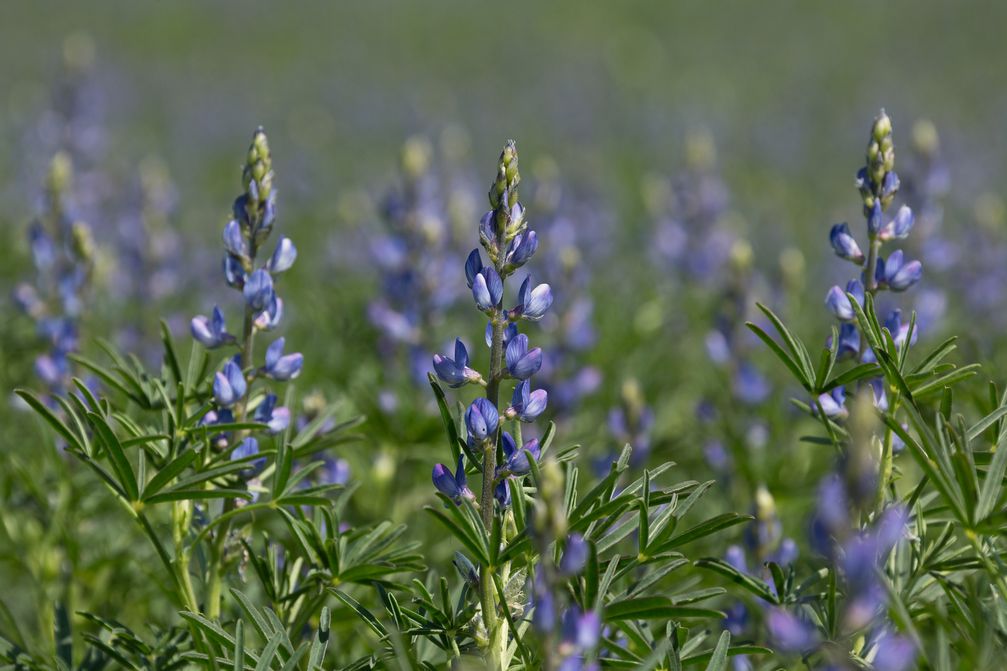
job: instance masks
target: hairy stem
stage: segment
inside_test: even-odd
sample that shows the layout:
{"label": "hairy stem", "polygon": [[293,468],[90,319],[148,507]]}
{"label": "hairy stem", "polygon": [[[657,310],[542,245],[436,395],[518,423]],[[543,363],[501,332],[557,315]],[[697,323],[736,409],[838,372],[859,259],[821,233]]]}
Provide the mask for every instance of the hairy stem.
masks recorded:
{"label": "hairy stem", "polygon": [[[486,627],[488,660],[491,669],[499,669],[501,665],[501,656],[505,638],[505,633],[497,616],[497,598],[493,575],[496,567],[482,566],[480,570],[480,596],[484,622]],[[495,511],[494,489],[495,483],[497,441],[495,436],[485,443],[482,467],[482,484],[480,508],[481,517],[488,534],[492,533]],[[490,377],[486,389],[486,397],[496,407],[499,401],[499,384],[503,377],[503,347],[504,321],[498,317],[494,317],[492,324],[491,354],[490,361]]]}

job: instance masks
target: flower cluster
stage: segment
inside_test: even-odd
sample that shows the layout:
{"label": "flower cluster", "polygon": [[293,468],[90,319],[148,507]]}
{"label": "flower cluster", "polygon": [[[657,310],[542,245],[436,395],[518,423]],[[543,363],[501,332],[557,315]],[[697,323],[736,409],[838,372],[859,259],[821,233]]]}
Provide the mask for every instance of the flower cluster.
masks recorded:
{"label": "flower cluster", "polygon": [[85,312],[85,299],[94,266],[94,245],[88,225],[73,218],[68,204],[72,178],[72,168],[68,155],[60,153],[52,160],[46,182],[44,210],[29,227],[28,240],[35,271],[34,282],[19,283],[14,291],[14,301],[20,309],[34,320],[38,335],[46,344],[46,351],[35,359],[35,372],[51,395],[61,395],[70,388],[72,373],[70,355],[77,351],[79,324]]}
{"label": "flower cluster", "polygon": [[[520,178],[516,145],[510,140],[501,153],[495,179],[489,191],[490,210],[480,219],[479,236],[486,260],[478,249],[472,250],[464,264],[464,275],[475,305],[489,319],[483,336],[489,349],[489,368],[483,374],[473,367],[466,344],[456,338],[453,354],[433,356],[433,367],[437,377],[453,389],[470,384],[484,386],[484,395],[472,402],[464,412],[465,444],[453,473],[443,463],[433,467],[433,486],[453,503],[477,506],[485,529],[493,529],[495,524],[509,524],[497,517],[510,518],[512,484],[528,475],[542,451],[537,438],[522,440],[522,424],[533,422],[548,406],[548,392],[533,388],[532,379],[543,365],[542,348],[532,347],[527,335],[519,331],[519,323],[540,321],[554,301],[549,284],[535,284],[530,275],[525,275],[512,306],[505,307],[505,281],[527,263],[538,249],[538,234],[529,227],[518,193]],[[480,565],[479,584],[485,647],[492,659],[498,659],[507,642],[507,621],[500,614],[492,567]],[[480,470],[482,483],[478,501],[467,485],[466,456]],[[514,383],[509,403],[501,400],[501,385],[508,380]]]}
{"label": "flower cluster", "polygon": [[[563,473],[555,461],[547,461],[542,468],[541,489],[535,503],[531,534],[540,556],[528,586],[529,597],[526,611],[530,611],[532,626],[544,640],[546,653],[545,668],[566,671],[593,671],[600,668],[594,659],[602,636],[602,619],[596,610],[583,610],[570,600],[565,588],[567,581],[583,572],[588,561],[590,547],[580,534],[569,532],[562,502],[565,488]],[[563,547],[558,561],[554,561],[552,549],[556,545]]]}
{"label": "flower cluster", "polygon": [[[381,348],[385,351],[385,359],[396,363],[398,370],[405,363],[412,379],[425,381],[429,368],[432,334],[437,332],[438,321],[456,299],[451,280],[456,269],[454,262],[455,243],[438,181],[432,167],[432,148],[427,140],[412,138],[403,147],[401,166],[402,186],[388,195],[382,208],[387,231],[371,242],[371,254],[381,273],[382,294],[368,305],[368,317],[382,334]],[[404,362],[397,360],[398,352],[406,358]]]}
{"label": "flower cluster", "polygon": [[[538,248],[538,234],[528,227],[523,207],[519,201],[517,188],[520,178],[516,145],[509,141],[501,155],[497,178],[489,192],[491,208],[482,218],[479,229],[481,244],[489,260],[485,265],[479,249],[473,249],[465,262],[464,274],[476,306],[489,320],[485,330],[485,341],[490,350],[490,372],[485,376],[470,366],[469,352],[460,338],[456,340],[453,355],[433,355],[433,368],[438,378],[453,389],[474,383],[486,387],[485,397],[476,399],[466,410],[464,420],[470,454],[484,456],[483,464],[492,464],[494,469],[489,477],[498,502],[505,507],[509,501],[508,477],[526,475],[530,470],[529,458],[538,459],[538,439],[521,442],[521,423],[531,423],[547,408],[548,394],[544,389],[533,389],[531,379],[541,369],[543,358],[542,348],[532,348],[527,335],[519,332],[518,324],[523,321],[539,321],[546,313],[554,300],[549,284],[534,284],[530,274],[525,277],[518,291],[516,303],[510,308],[504,307],[505,280],[528,262]],[[439,463],[434,469],[433,481],[439,491],[456,501],[463,496],[474,497],[465,484],[464,455],[460,455],[455,473]],[[515,380],[510,403],[500,408],[500,384],[506,380]],[[482,502],[492,516],[492,503],[484,489]],[[502,429],[506,421],[514,422],[514,434]],[[495,463],[498,444],[503,452],[500,464]]]}
{"label": "flower cluster", "polygon": [[[815,551],[826,558],[835,574],[842,580],[835,636],[853,639],[860,657],[874,659],[874,668],[889,671],[906,671],[912,667],[916,655],[915,646],[908,638],[895,632],[886,618],[888,595],[882,576],[890,554],[907,535],[908,512],[899,502],[879,508],[876,500],[879,465],[876,456],[872,391],[864,389],[851,409],[850,446],[835,471],[827,475],[819,485],[817,507],[810,531],[810,544]],[[827,657],[835,651],[823,643],[821,634],[803,615],[776,609],[766,618],[770,636],[782,651],[806,654],[820,648]],[[857,522],[857,518],[870,521],[862,528]]]}
{"label": "flower cluster", "polygon": [[657,219],[654,246],[662,266],[685,270],[686,277],[696,280],[714,279],[728,259],[736,237],[725,224],[730,205],[729,192],[716,170],[716,149],[710,133],[698,132],[687,136],[686,168],[676,176],[669,187],[663,180],[654,180],[645,191],[648,207]]}
{"label": "flower cluster", "polygon": [[[276,338],[266,349],[262,367],[255,367],[254,356],[254,337],[260,332],[270,331],[277,327],[283,315],[283,302],[276,292],[274,279],[293,265],[298,252],[289,238],[281,236],[268,260],[260,262],[259,251],[265,244],[274,226],[276,194],[274,187],[270,153],[266,135],[260,127],[254,134],[243,171],[244,192],[233,202],[232,215],[223,232],[224,247],[223,274],[228,285],[242,294],[244,302],[242,330],[237,337],[227,330],[223,311],[216,305],[210,316],[198,315],[190,321],[193,338],[208,349],[235,347],[239,352],[228,358],[214,377],[212,389],[215,406],[203,419],[205,425],[227,424],[249,420],[265,424],[270,434],[283,432],[291,422],[288,408],[277,405],[277,395],[267,392],[253,397],[250,391],[255,380],[261,377],[283,382],[298,377],[303,365],[303,356],[299,353],[285,353],[285,337]],[[252,436],[245,436],[231,453],[231,459],[248,459],[259,452],[258,440]],[[231,444],[227,435],[218,444],[223,449]]]}
{"label": "flower cluster", "polygon": [[[837,346],[840,357],[852,357],[859,361],[873,361],[875,356],[862,337],[856,322],[857,313],[854,304],[863,305],[867,293],[873,296],[881,291],[902,292],[917,284],[922,274],[922,263],[908,259],[902,250],[894,250],[886,258],[881,254],[884,243],[906,238],[913,227],[915,218],[910,206],[903,205],[890,217],[888,212],[900,187],[900,180],[894,169],[895,159],[891,119],[882,111],[872,125],[867,151],[866,165],[859,170],[856,182],[862,199],[867,235],[867,252],[863,251],[847,223],[834,224],[830,232],[830,243],[837,256],[853,263],[861,269],[859,276],[850,280],[844,288],[835,285],[828,291],[825,302],[829,310],[840,322]],[[884,324],[899,347],[907,341],[915,342],[918,330],[903,321],[901,311],[897,309],[891,311]],[[821,395],[818,404],[827,416],[840,417],[845,415],[844,389],[838,388],[831,393]]]}

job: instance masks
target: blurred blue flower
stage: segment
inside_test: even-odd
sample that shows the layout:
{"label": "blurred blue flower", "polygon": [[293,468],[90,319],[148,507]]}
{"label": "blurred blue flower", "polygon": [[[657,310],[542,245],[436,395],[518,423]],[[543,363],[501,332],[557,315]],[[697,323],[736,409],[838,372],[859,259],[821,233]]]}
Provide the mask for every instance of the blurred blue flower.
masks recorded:
{"label": "blurred blue flower", "polygon": [[774,645],[782,651],[795,653],[804,652],[816,646],[819,640],[818,633],[810,623],[780,607],[773,607],[768,609],[766,619],[766,626]]}
{"label": "blurred blue flower", "polygon": [[572,533],[567,538],[565,548],[558,567],[561,574],[565,576],[571,576],[578,575],[585,567],[589,557],[589,547],[583,536],[577,533]]}

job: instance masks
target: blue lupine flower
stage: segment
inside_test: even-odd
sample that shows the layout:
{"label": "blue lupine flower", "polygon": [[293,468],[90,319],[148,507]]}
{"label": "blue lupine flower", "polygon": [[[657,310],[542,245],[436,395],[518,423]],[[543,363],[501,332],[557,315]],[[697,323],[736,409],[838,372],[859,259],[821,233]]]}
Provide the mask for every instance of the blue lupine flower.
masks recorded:
{"label": "blue lupine flower", "polygon": [[516,418],[524,422],[532,422],[546,409],[548,401],[548,393],[542,389],[532,391],[529,380],[524,380],[515,386],[510,406],[505,413],[508,419]]}
{"label": "blue lupine flower", "polygon": [[879,234],[879,238],[882,240],[903,239],[907,237],[915,222],[914,214],[908,206],[902,205],[895,216],[882,230]]}
{"label": "blue lupine flower", "polygon": [[534,254],[538,246],[538,239],[535,231],[528,231],[518,235],[511,242],[505,258],[505,262],[507,266],[513,269],[519,268],[527,262]]}
{"label": "blue lupine flower", "polygon": [[573,576],[578,574],[585,568],[589,555],[589,547],[583,536],[577,533],[573,533],[568,536],[562,557],[559,564],[560,573],[565,576]]}
{"label": "blue lupine flower", "polygon": [[601,636],[601,619],[595,611],[587,611],[583,613],[575,606],[571,606],[563,615],[562,630],[562,638],[559,648],[560,654],[566,656],[583,655],[594,649],[599,643]]}
{"label": "blue lupine flower", "polygon": [[868,382],[872,389],[873,399],[874,404],[877,409],[883,412],[888,409],[888,402],[884,382],[881,378],[874,378]]}
{"label": "blue lupine flower", "polygon": [[487,398],[477,398],[467,409],[465,415],[465,422],[470,440],[482,441],[495,434],[499,423],[499,414],[496,408]]}
{"label": "blue lupine flower", "polygon": [[885,174],[882,183],[882,199],[894,196],[900,188],[900,181],[898,175],[894,171],[890,171]]}
{"label": "blue lupine flower", "polygon": [[832,473],[821,481],[818,488],[817,500],[814,517],[811,524],[810,539],[812,548],[821,555],[831,558],[835,552],[835,542],[837,538],[848,532],[850,524],[849,507],[849,498],[842,480],[837,473]]}
{"label": "blue lupine flower", "polygon": [[724,556],[725,561],[736,570],[742,573],[748,573],[747,561],[744,549],[739,545],[735,544],[728,547]]}
{"label": "blue lupine flower", "polygon": [[[849,322],[845,322],[840,325],[839,330],[838,357],[855,356],[860,352],[860,344],[861,340],[860,333],[855,324]],[[831,347],[831,335],[829,345]]]}
{"label": "blue lupine flower", "polygon": [[825,303],[831,312],[839,319],[843,321],[850,321],[856,318],[856,313],[851,303],[847,294],[853,295],[859,304],[863,306],[864,298],[864,288],[862,283],[858,280],[854,279],[849,281],[844,292],[839,286],[833,286],[827,294]]}
{"label": "blue lupine flower", "polygon": [[479,228],[480,240],[486,248],[496,250],[496,210],[488,210],[480,219]]}
{"label": "blue lupine flower", "polygon": [[916,658],[916,647],[910,639],[903,636],[886,633],[876,642],[876,652],[872,661],[873,668],[877,671],[908,671],[914,667]]}
{"label": "blue lupine flower", "polygon": [[473,296],[479,309],[486,311],[496,308],[501,302],[503,295],[503,283],[497,271],[491,266],[485,266],[475,277],[472,284]]}
{"label": "blue lupine flower", "polygon": [[[506,508],[510,507],[511,501],[511,493],[509,485],[508,486],[509,477],[501,477],[498,481],[494,488],[494,498],[499,506],[502,508]],[[496,472],[499,473],[500,469],[498,468]]]}
{"label": "blue lupine flower", "polygon": [[867,211],[867,220],[868,230],[871,235],[877,235],[881,229],[882,221],[882,213],[881,200],[875,199]]}
{"label": "blue lupine flower", "polygon": [[56,258],[56,249],[52,239],[45,230],[40,223],[36,222],[29,229],[29,244],[32,256],[33,263],[40,272],[46,272],[54,266]]}
{"label": "blue lupine flower", "polygon": [[771,386],[763,374],[753,365],[746,361],[741,361],[732,380],[732,390],[739,401],[752,405],[757,405],[766,399],[771,391]]}
{"label": "blue lupine flower", "polygon": [[456,503],[460,503],[463,497],[473,500],[474,496],[467,486],[467,480],[464,467],[464,455],[459,455],[456,471],[453,475],[447,466],[440,464],[434,466],[432,474],[432,480],[436,489]]}
{"label": "blue lupine flower", "polygon": [[799,555],[799,549],[797,543],[790,537],[782,539],[778,549],[770,559],[782,567],[786,567],[794,563],[797,559]]}
{"label": "blue lupine flower", "polygon": [[277,399],[275,394],[269,393],[264,399],[256,408],[253,415],[253,420],[260,423],[267,424],[269,433],[276,434],[283,432],[289,426],[291,415],[290,410],[285,406],[276,407]]}
{"label": "blue lupine flower", "polygon": [[297,251],[292,241],[287,237],[282,237],[278,242],[276,247],[267,265],[269,272],[273,274],[278,274],[284,272],[292,267],[297,257]]}
{"label": "blue lupine flower", "polygon": [[335,459],[327,456],[323,461],[323,465],[320,470],[320,480],[326,484],[334,484],[345,485],[350,481],[351,475],[351,469],[348,461],[341,458]]}
{"label": "blue lupine flower", "polygon": [[273,294],[271,300],[264,310],[254,317],[253,324],[256,329],[262,331],[270,331],[277,327],[282,319],[283,313],[283,300],[274,293]]}
{"label": "blue lupine flower", "polygon": [[[845,406],[845,392],[844,387],[840,386],[835,388],[830,392],[819,395],[818,399],[818,403],[826,417],[833,418],[844,418],[848,415],[848,411]],[[817,413],[817,406],[812,409]]]}
{"label": "blue lupine flower", "polygon": [[46,385],[53,388],[57,388],[61,386],[62,382],[70,373],[70,369],[69,360],[61,352],[55,352],[51,354],[44,354],[40,355],[35,359],[34,368],[35,373],[42,381]]}
{"label": "blue lupine flower", "polygon": [[436,354],[432,357],[434,370],[438,377],[452,388],[458,388],[472,382],[477,382],[482,379],[481,374],[469,367],[469,356],[466,348],[460,338],[456,338],[454,355],[453,359]]}
{"label": "blue lupine flower", "polygon": [[830,241],[835,252],[840,257],[849,260],[860,265],[864,260],[864,256],[860,248],[855,239],[850,232],[849,227],[847,223],[840,223],[833,226],[830,232]]}
{"label": "blue lupine flower", "polygon": [[194,317],[191,322],[191,332],[194,338],[208,349],[212,349],[235,342],[234,336],[228,333],[226,328],[223,314],[219,307],[215,305],[211,318],[201,315]]}
{"label": "blue lupine flower", "polygon": [[[514,337],[518,335],[518,326],[514,323],[508,323],[505,327],[503,333],[503,345],[506,346]],[[485,340],[487,347],[492,347],[493,326],[492,322],[488,322],[485,331]]]}
{"label": "blue lupine flower", "polygon": [[[230,409],[226,408],[222,408],[215,410],[210,410],[202,417],[198,423],[199,426],[211,426],[219,424],[229,424],[234,422],[234,416]],[[226,448],[230,440],[230,434],[222,432],[212,436],[210,439],[211,444],[218,450],[222,450]]]}
{"label": "blue lupine flower", "polygon": [[542,352],[540,348],[536,348],[529,351],[527,335],[519,334],[508,343],[505,354],[506,364],[511,376],[520,380],[524,380],[532,376],[542,367]]}
{"label": "blue lupine flower", "polygon": [[243,295],[248,306],[254,310],[261,310],[267,307],[274,296],[273,281],[269,273],[264,269],[257,269],[251,273],[246,280],[243,289]]}
{"label": "blue lupine flower", "polygon": [[916,260],[905,262],[902,250],[895,250],[879,267],[883,268],[883,276],[885,284],[892,290],[897,292],[904,291],[920,280],[922,273],[922,264]]}
{"label": "blue lupine flower", "polygon": [[227,362],[222,370],[215,374],[213,386],[214,397],[218,405],[225,407],[231,407],[245,395],[247,388],[246,378],[239,364],[233,359]]}
{"label": "blue lupine flower", "polygon": [[543,317],[551,305],[553,300],[551,288],[548,284],[540,284],[531,289],[531,276],[527,276],[521,286],[518,295],[519,304],[511,312],[512,318],[522,318],[532,321],[538,321]]}
{"label": "blue lupine flower", "polygon": [[285,338],[281,337],[272,343],[267,349],[265,356],[265,362],[264,371],[267,376],[278,381],[285,381],[295,378],[300,374],[303,364],[303,355],[299,353],[284,355]]}
{"label": "blue lupine flower", "polygon": [[522,476],[529,473],[531,469],[528,454],[533,460],[538,461],[540,454],[539,440],[533,438],[525,442],[521,449],[517,448],[516,443],[511,434],[505,431],[502,436],[502,446],[504,454],[504,461],[498,469],[498,475],[505,474]]}
{"label": "blue lupine flower", "polygon": [[801,652],[806,651],[818,644],[818,635],[814,628],[805,620],[781,608],[774,607],[769,609],[766,620],[766,626],[773,641],[778,648],[787,652]]}
{"label": "blue lupine flower", "polygon": [[228,253],[240,259],[247,257],[249,252],[248,243],[245,237],[241,226],[238,221],[231,219],[224,228],[223,239],[225,247]]}
{"label": "blue lupine flower", "polygon": [[[246,459],[255,455],[259,454],[259,450],[258,441],[253,437],[247,437],[231,452],[230,459],[234,461]],[[251,462],[251,468],[243,473],[246,477],[251,473],[262,469],[265,465],[266,461],[266,457],[261,457]]]}
{"label": "blue lupine flower", "polygon": [[223,268],[225,280],[230,287],[240,289],[244,287],[246,279],[246,274],[241,261],[232,255],[226,254],[223,260]]}
{"label": "blue lupine flower", "polygon": [[478,249],[473,249],[470,253],[466,260],[465,267],[465,272],[467,285],[471,290],[476,277],[483,270],[483,264]]}
{"label": "blue lupine flower", "polygon": [[536,571],[530,592],[528,607],[533,610],[532,617],[532,625],[539,633],[546,634],[550,633],[555,629],[557,616],[554,596],[548,586],[541,571]]}

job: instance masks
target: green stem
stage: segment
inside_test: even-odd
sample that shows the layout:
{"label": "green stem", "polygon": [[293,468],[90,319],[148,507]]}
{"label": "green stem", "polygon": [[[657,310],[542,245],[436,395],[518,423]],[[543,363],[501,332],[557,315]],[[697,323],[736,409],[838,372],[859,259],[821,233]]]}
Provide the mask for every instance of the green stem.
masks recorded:
{"label": "green stem", "polygon": [[[497,597],[493,577],[495,567],[483,565],[480,569],[480,598],[484,622],[487,633],[487,648],[489,668],[494,670],[501,669],[502,650],[506,636],[504,629],[497,615]],[[483,455],[480,512],[487,534],[492,534],[495,510],[494,490],[495,480],[497,440],[486,441]],[[501,317],[495,316],[492,321],[492,330],[490,368],[490,376],[486,389],[486,398],[497,408],[499,400],[499,385],[503,377],[503,338],[505,323]]]}
{"label": "green stem", "polygon": [[[219,618],[222,592],[222,572],[226,549],[226,540],[230,530],[231,513],[236,510],[234,499],[225,499],[221,519],[224,520],[216,534],[210,552],[210,561],[208,569],[207,590],[207,616],[211,619]],[[251,367],[253,362],[255,329],[254,325],[255,311],[246,304],[244,310],[244,316],[242,333],[241,366],[243,370]],[[238,401],[235,408],[235,422],[244,423],[247,418],[247,400],[250,395],[249,389],[243,398]],[[246,272],[253,272],[257,251],[254,233],[249,241],[249,252]],[[233,440],[237,445],[247,436],[247,431],[236,432]],[[256,229],[253,222],[252,230]]]}

